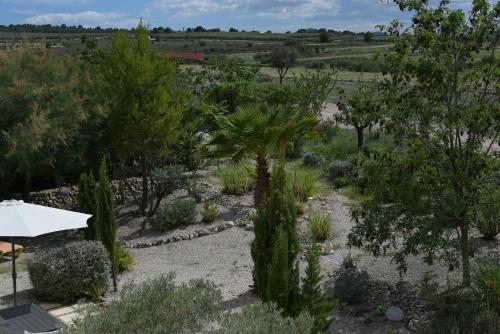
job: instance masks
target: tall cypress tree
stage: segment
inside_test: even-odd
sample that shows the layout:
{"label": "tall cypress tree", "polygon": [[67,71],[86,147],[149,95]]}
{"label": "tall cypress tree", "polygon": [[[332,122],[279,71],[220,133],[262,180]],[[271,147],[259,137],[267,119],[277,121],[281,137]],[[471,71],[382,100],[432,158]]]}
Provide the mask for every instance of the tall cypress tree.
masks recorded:
{"label": "tall cypress tree", "polygon": [[97,201],[97,223],[100,237],[102,242],[109,252],[112,265],[112,274],[114,289],[117,290],[116,274],[117,270],[116,257],[116,251],[117,247],[116,242],[116,229],[112,190],[107,173],[106,159],[103,159],[101,163],[99,174],[99,185]]}
{"label": "tall cypress tree", "polygon": [[299,249],[299,243],[296,229],[297,225],[295,199],[291,190],[287,185],[286,175],[283,165],[274,168],[272,174],[270,188],[264,200],[259,207],[255,221],[255,239],[252,244],[251,251],[254,264],[255,284],[258,295],[265,302],[276,302],[287,315],[294,315],[298,313],[299,293],[299,270],[297,258]]}
{"label": "tall cypress tree", "polygon": [[306,255],[307,267],[305,271],[306,275],[303,279],[302,294],[302,309],[307,310],[308,312],[314,319],[313,333],[318,333],[327,331],[332,321],[327,319],[330,312],[334,305],[333,303],[329,302],[325,295],[321,290],[320,283],[322,277],[320,273],[320,249],[318,245],[313,242],[308,249]]}
{"label": "tall cypress tree", "polygon": [[97,203],[96,194],[96,182],[93,176],[93,173],[88,174],[84,172],[80,176],[78,187],[78,192],[77,196],[78,208],[80,212],[93,215],[87,222],[88,227],[82,231],[83,233],[83,238],[86,240],[97,240],[98,232],[97,234],[96,219]]}

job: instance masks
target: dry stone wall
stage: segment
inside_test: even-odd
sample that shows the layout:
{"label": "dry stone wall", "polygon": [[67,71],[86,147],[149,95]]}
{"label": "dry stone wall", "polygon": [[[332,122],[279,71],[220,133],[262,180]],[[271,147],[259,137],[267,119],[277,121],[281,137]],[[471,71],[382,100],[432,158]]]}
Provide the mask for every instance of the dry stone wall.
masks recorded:
{"label": "dry stone wall", "polygon": [[[72,186],[70,187],[63,187],[36,192],[30,194],[28,202],[30,203],[42,205],[61,209],[72,210],[77,210],[77,202],[78,186]],[[112,188],[115,204],[119,205],[129,203],[139,198],[142,193],[142,183],[140,178],[130,178],[129,179],[112,181]]]}

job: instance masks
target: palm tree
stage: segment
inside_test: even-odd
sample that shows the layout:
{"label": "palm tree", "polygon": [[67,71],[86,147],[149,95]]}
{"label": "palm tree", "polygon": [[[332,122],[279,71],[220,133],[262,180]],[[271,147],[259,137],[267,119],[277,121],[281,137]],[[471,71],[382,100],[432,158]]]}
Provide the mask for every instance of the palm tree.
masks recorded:
{"label": "palm tree", "polygon": [[304,115],[295,111],[290,107],[272,107],[264,104],[257,106],[248,106],[238,109],[236,113],[230,115],[217,117],[218,129],[209,145],[215,148],[215,153],[220,156],[226,156],[238,161],[245,157],[250,157],[256,161],[257,180],[254,195],[255,205],[260,204],[269,187],[270,177],[268,161],[273,155],[284,150],[288,146],[309,133],[317,123],[316,117],[312,115]]}

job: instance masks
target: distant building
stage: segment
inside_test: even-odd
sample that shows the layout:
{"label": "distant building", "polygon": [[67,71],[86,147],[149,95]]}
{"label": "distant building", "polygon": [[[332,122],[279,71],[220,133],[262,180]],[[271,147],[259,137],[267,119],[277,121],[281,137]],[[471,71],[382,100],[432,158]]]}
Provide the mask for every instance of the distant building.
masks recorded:
{"label": "distant building", "polygon": [[179,51],[167,51],[169,52],[164,52],[162,55],[175,59],[180,59],[196,61],[201,62],[205,61],[205,55],[203,52],[199,52]]}

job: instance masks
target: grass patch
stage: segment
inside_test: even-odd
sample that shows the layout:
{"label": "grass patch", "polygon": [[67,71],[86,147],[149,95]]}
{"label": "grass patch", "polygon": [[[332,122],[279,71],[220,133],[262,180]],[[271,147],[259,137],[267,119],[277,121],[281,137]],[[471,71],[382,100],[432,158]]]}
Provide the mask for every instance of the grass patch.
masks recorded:
{"label": "grass patch", "polygon": [[255,184],[256,176],[255,172],[254,167],[248,164],[240,163],[236,164],[230,164],[220,168],[217,172],[217,175],[221,181],[223,187],[223,191],[227,194],[236,195],[242,195],[247,193],[252,190]]}
{"label": "grass patch", "polygon": [[312,211],[309,216],[309,222],[311,230],[313,240],[317,242],[322,242],[326,240],[330,237],[331,233],[331,219],[328,214]]}

